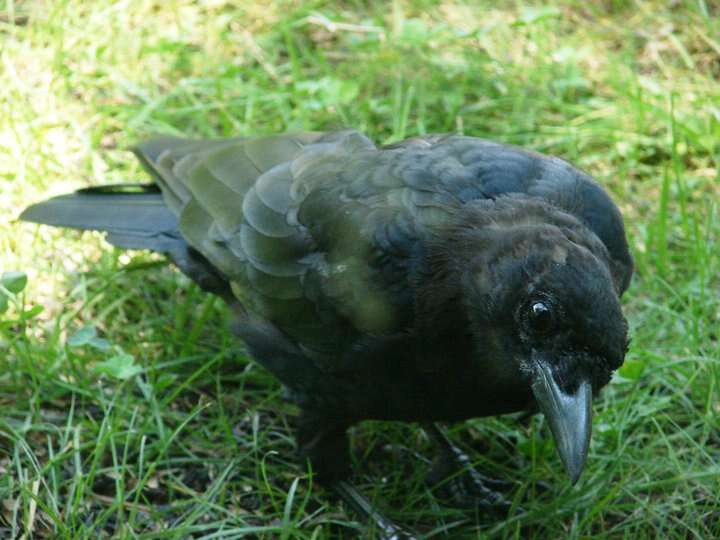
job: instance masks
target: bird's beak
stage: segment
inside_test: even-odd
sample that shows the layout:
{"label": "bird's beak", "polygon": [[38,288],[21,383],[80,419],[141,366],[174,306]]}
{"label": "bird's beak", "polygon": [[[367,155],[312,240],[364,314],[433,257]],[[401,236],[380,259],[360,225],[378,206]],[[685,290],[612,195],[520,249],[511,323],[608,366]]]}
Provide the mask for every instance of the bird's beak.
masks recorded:
{"label": "bird's beak", "polygon": [[574,485],[577,481],[584,467],[589,446],[592,424],[592,388],[590,382],[586,380],[581,381],[573,394],[567,394],[561,389],[553,374],[552,364],[546,356],[533,352],[532,363],[534,372],[531,388],[540,409],[549,423],[560,457]]}

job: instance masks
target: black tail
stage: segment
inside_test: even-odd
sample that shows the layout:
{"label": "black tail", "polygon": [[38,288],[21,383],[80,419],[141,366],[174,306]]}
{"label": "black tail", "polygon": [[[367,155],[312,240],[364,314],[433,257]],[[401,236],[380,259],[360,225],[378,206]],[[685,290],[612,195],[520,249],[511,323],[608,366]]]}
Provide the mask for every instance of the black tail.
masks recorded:
{"label": "black tail", "polygon": [[153,185],[123,184],[82,189],[72,194],[59,196],[31,206],[20,215],[21,220],[54,226],[107,232],[107,241],[121,248],[146,249],[163,252],[169,252],[186,249],[187,245],[179,232],[177,219],[168,209],[158,188]]}
{"label": "black tail", "polygon": [[128,249],[145,249],[166,253],[179,268],[205,290],[221,296],[230,302],[238,303],[233,297],[227,280],[206,258],[186,243],[178,228],[178,220],[168,208],[158,187],[151,184],[121,184],[82,189],[74,193],[56,197],[29,207],[19,216],[21,220],[60,227],[107,232],[106,240],[116,246]]}

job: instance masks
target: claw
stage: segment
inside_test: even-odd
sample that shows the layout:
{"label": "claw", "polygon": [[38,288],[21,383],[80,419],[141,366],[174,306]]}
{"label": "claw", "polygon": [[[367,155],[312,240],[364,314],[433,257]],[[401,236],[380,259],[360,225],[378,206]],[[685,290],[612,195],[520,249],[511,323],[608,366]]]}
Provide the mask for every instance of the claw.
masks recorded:
{"label": "claw", "polygon": [[440,428],[434,423],[426,427],[429,436],[439,446],[441,453],[428,478],[428,482],[435,491],[442,497],[453,501],[454,505],[466,508],[478,508],[484,511],[500,515],[507,515],[513,504],[492,488],[493,484],[498,485],[511,485],[507,482],[486,478],[474,469],[468,456],[458,448],[454,446]]}
{"label": "claw", "polygon": [[345,481],[336,481],[332,486],[336,493],[358,514],[364,519],[373,523],[379,531],[382,531],[379,540],[417,540],[415,536],[390,520],[377,510],[368,499],[364,496],[351,484]]}

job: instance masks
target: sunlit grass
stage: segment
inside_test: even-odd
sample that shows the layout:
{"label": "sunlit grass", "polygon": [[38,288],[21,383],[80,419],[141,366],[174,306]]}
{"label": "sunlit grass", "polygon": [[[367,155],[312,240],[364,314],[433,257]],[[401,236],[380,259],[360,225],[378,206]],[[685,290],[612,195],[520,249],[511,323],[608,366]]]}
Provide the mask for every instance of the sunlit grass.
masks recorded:
{"label": "sunlit grass", "polygon": [[478,419],[451,431],[487,474],[512,479],[518,510],[504,520],[441,505],[422,483],[433,454],[429,442],[415,426],[371,423],[352,432],[356,481],[392,518],[424,534],[448,538],[712,538],[720,536],[720,345],[720,210],[720,132],[720,11],[708,0],[670,3],[657,1],[556,2],[552,8],[521,2],[346,2],[104,1],[2,2],[0,8],[0,272],[23,271],[29,279],[24,289],[6,279],[0,285],[0,374],[0,538],[94,538],[102,535],[124,538],[334,538],[365,527],[318,488],[293,458],[293,409],[269,374],[246,360],[241,345],[229,335],[227,311],[152,254],[115,252],[96,234],[61,231],[14,222],[28,203],[86,185],[146,178],[127,149],[150,132],[211,136],[353,126],[386,143],[419,133],[454,131],[514,143],[572,160],[608,186],[625,215],[638,273],[625,301],[634,339],[625,365],[596,407],[595,431],[588,466],[577,487],[569,486],[540,417],[525,425],[511,419]]}

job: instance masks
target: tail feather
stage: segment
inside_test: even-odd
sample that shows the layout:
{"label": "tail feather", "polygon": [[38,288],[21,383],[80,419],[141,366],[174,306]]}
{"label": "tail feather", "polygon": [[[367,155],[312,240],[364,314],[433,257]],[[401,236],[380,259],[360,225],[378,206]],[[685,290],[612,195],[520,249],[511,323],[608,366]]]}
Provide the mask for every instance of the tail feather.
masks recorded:
{"label": "tail feather", "polygon": [[234,297],[227,279],[200,253],[187,244],[179,231],[177,218],[167,206],[163,195],[156,185],[121,184],[82,189],[74,193],[53,198],[28,207],[20,216],[21,220],[54,226],[107,232],[106,240],[116,246],[129,249],[146,249],[165,253],[180,269],[206,291],[219,295],[239,310],[243,309]]}
{"label": "tail feather", "polygon": [[107,240],[118,247],[138,249],[147,249],[164,252],[183,249],[187,246],[179,232],[177,219],[165,205],[162,195],[154,185],[115,185],[81,190],[71,194],[59,196],[31,206],[20,215],[20,220],[55,226],[108,232]]}

